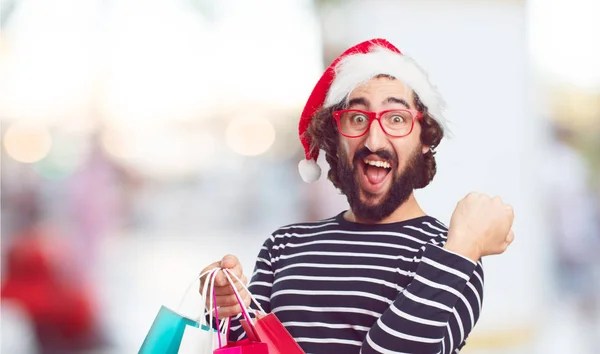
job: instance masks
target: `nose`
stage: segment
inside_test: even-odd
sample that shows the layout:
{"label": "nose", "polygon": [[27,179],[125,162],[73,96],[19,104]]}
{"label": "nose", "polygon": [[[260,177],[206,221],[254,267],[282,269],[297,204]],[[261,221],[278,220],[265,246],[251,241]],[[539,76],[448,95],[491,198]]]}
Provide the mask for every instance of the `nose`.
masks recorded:
{"label": "nose", "polygon": [[370,123],[369,131],[367,132],[365,141],[364,142],[365,146],[367,146],[370,151],[376,151],[380,150],[384,148],[386,144],[387,137],[380,124],[381,124],[379,120],[374,119]]}

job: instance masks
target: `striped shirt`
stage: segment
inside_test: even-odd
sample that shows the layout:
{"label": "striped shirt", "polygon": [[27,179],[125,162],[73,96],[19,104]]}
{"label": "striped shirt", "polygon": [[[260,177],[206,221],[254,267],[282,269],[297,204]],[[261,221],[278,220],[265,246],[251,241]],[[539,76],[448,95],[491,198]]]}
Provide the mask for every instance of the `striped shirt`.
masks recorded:
{"label": "striped shirt", "polygon": [[[317,222],[285,226],[273,233],[260,250],[249,288],[266,311],[274,313],[307,354],[394,353],[457,353],[465,344],[465,340],[479,318],[483,296],[483,271],[481,261],[477,263],[442,248],[446,240],[447,228],[433,217],[425,216],[397,223],[369,225],[348,222],[341,212],[337,217]],[[245,335],[238,321],[239,316],[232,321],[231,340],[239,340]]]}

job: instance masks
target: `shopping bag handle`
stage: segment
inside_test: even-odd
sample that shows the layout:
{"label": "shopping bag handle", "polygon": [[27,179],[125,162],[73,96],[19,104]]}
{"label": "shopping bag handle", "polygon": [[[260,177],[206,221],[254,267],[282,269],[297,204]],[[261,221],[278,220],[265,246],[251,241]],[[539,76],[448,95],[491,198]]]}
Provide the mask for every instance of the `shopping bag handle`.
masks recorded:
{"label": "shopping bag handle", "polygon": [[[232,287],[234,294],[239,305],[242,310],[242,313],[246,321],[252,326],[251,318],[245,307],[240,295],[235,286],[229,275],[229,270],[225,269],[222,269]],[[213,289],[211,289],[212,293],[214,310],[216,318],[218,318],[218,307],[216,303],[216,293],[214,290],[214,283],[213,285]],[[221,336],[221,331],[220,327],[217,334],[219,343],[219,348],[223,347],[223,344]],[[226,336],[228,336],[229,329],[231,320],[231,317],[229,317],[227,325]],[[242,285],[244,284],[240,282]]]}
{"label": "shopping bag handle", "polygon": [[[250,295],[252,301],[263,314],[267,314],[266,313],[254,296],[248,289],[240,279],[240,278],[228,269],[224,269],[224,272],[228,279],[231,285],[239,298],[239,293],[237,293],[237,289],[229,276],[230,275],[241,284],[242,288]],[[243,304],[240,304],[242,308],[244,308]]]}
{"label": "shopping bag handle", "polygon": [[[250,327],[251,330],[254,330],[252,319],[249,314],[236,287],[234,282],[231,277],[232,276],[242,285],[243,289],[247,291],[255,305],[259,308],[261,312],[265,313],[265,312],[254,296],[250,292],[241,280],[232,272],[228,269],[222,269],[229,282],[231,286],[237,301],[241,309],[242,314],[244,318]],[[213,298],[213,304],[216,317],[218,319],[218,308],[216,305],[216,294],[213,287],[211,290]],[[223,347],[223,343],[221,337],[221,331],[220,327],[217,334],[219,342],[219,348]],[[225,332],[227,336],[228,335],[230,323],[231,323],[231,316],[227,323],[227,328]]]}
{"label": "shopping bag handle", "polygon": [[[193,281],[189,285],[186,291],[179,301],[178,311],[181,309],[186,298],[189,294],[191,289],[196,283],[199,280],[205,276],[207,277],[204,283],[201,295],[203,299],[200,310],[200,315],[195,320],[200,326],[204,325],[209,328],[212,328],[213,316],[213,311],[208,311],[206,307],[206,300],[209,300],[209,308],[213,308],[213,298],[208,295],[208,289],[211,288],[211,293],[214,286],[216,275],[221,269],[219,268],[213,268],[202,273],[195,277]],[[224,326],[226,319],[222,319],[217,325],[218,332],[223,327],[223,331],[227,331],[229,326],[230,325]],[[207,323],[206,316],[207,311],[209,318]],[[218,315],[215,320],[219,322]]]}
{"label": "shopping bag handle", "polygon": [[[208,311],[209,320],[208,325],[209,328],[212,328],[213,316],[213,310],[215,314],[215,318],[217,329],[217,336],[219,345],[219,349],[222,345],[221,335],[228,336],[230,325],[230,319],[219,320],[217,303],[216,299],[215,282],[216,277],[218,272],[221,271],[221,268],[215,268],[210,271],[205,273],[210,273],[204,285],[203,290],[203,297],[205,301],[209,298],[209,306],[212,310]],[[214,347],[215,342],[214,341],[216,336],[212,336],[212,346]],[[208,295],[208,287],[210,287],[210,292],[211,296]]]}
{"label": "shopping bag handle", "polygon": [[[221,269],[217,268],[211,270],[205,282],[202,290],[203,306],[203,310],[198,320],[202,323],[206,320],[204,311],[208,312],[209,319],[206,327],[212,327],[213,311],[208,311],[205,307],[206,300],[210,301],[209,302],[209,308],[213,308],[213,297],[209,296],[208,289],[210,285],[212,294],[217,273]],[[218,322],[218,315],[216,318]]]}
{"label": "shopping bag handle", "polygon": [[[177,308],[179,309],[182,307],[183,303],[185,300],[191,289],[196,283],[198,280],[205,276],[209,274],[211,274],[210,280],[211,278],[212,280],[212,273],[219,270],[219,268],[215,268],[204,272],[194,278],[194,280],[188,285],[187,289],[180,299],[179,304]],[[207,283],[205,281],[205,290],[206,288]],[[204,291],[202,295],[205,295]],[[204,313],[204,311],[201,312]]]}

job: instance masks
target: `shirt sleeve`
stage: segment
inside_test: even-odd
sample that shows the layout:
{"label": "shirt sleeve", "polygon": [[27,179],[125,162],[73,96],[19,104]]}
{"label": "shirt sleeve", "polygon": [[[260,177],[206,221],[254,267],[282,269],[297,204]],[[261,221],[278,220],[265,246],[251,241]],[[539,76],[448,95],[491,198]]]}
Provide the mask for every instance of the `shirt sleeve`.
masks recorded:
{"label": "shirt sleeve", "polygon": [[436,245],[428,244],[424,250],[413,280],[382,315],[368,332],[361,349],[362,354],[381,353],[454,353],[464,346],[467,337],[479,318],[483,296],[483,270],[481,262],[475,263],[469,259],[448,251]]}
{"label": "shirt sleeve", "polygon": [[[273,236],[266,240],[260,250],[256,261],[254,270],[248,288],[250,292],[259,303],[265,312],[271,312],[270,303],[271,290],[273,283],[274,275],[272,265],[271,249],[273,242]],[[229,341],[237,341],[242,339],[245,337],[245,333],[239,321],[243,316],[240,314],[232,318],[230,328]],[[250,307],[255,310],[259,309],[253,302]]]}

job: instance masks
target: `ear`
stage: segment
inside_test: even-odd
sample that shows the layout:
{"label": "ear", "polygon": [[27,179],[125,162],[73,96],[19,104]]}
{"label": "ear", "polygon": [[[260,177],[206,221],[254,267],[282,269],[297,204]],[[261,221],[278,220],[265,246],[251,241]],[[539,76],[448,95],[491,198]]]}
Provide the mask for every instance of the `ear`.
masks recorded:
{"label": "ear", "polygon": [[425,144],[422,148],[422,153],[424,154],[430,151],[430,146],[425,146]]}

